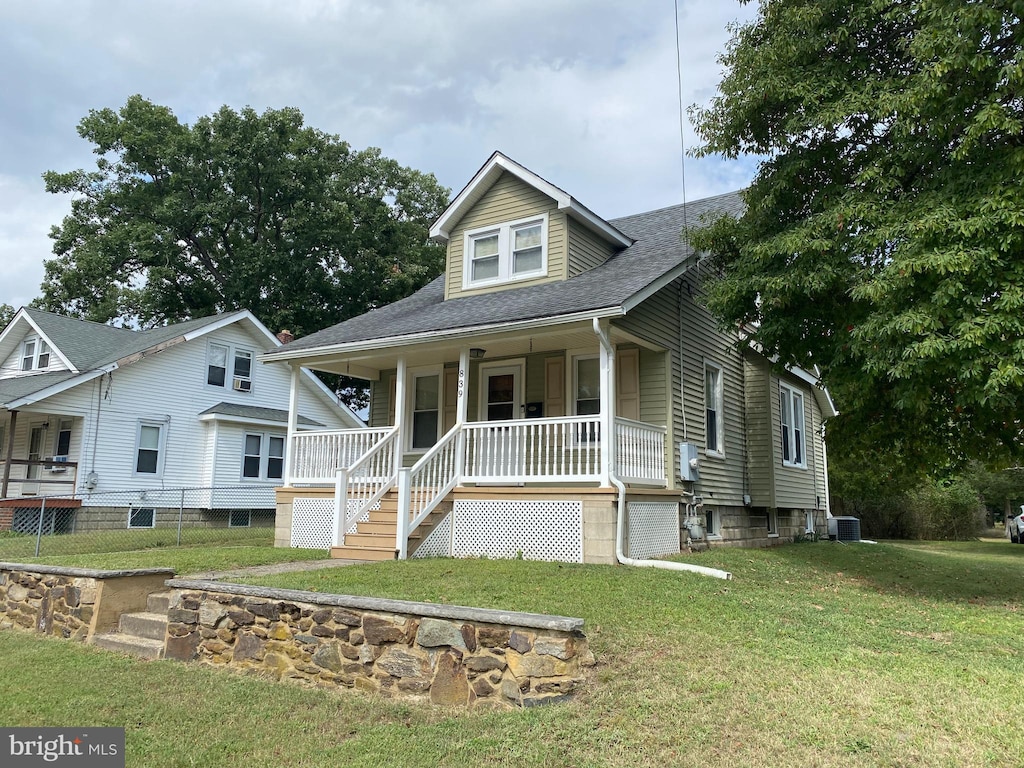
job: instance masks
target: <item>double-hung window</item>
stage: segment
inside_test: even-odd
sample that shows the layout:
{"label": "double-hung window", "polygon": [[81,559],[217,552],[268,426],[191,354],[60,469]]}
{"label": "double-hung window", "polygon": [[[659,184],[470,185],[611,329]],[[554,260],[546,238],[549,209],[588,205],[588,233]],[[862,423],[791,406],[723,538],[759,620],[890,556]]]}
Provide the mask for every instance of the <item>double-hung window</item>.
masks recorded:
{"label": "double-hung window", "polygon": [[162,474],[163,468],[164,426],[163,422],[155,422],[139,421],[137,429],[134,472],[138,475],[145,475],[156,476]]}
{"label": "double-hung window", "polygon": [[544,276],[547,268],[547,215],[513,222],[496,226],[471,230],[466,233],[464,244],[465,259],[463,287],[470,288]]}
{"label": "double-hung window", "polygon": [[283,470],[285,438],[279,435],[256,433],[245,433],[244,440],[242,467],[242,475],[243,479],[280,480],[283,476]]}
{"label": "double-hung window", "polygon": [[228,381],[228,372],[231,371],[230,386],[234,391],[247,392],[252,391],[252,367],[254,355],[252,351],[234,347],[225,343],[211,342],[208,347],[206,381],[208,385],[225,388],[229,386]]}
{"label": "double-hung window", "polygon": [[724,455],[723,395],[722,368],[705,361],[704,377],[705,407],[705,445],[707,453],[719,456]]}
{"label": "double-hung window", "polygon": [[44,369],[48,367],[50,359],[50,349],[47,343],[39,338],[32,337],[25,340],[22,345],[21,366],[21,371],[26,371]]}
{"label": "double-hung window", "polygon": [[411,450],[425,450],[433,446],[439,438],[440,414],[441,401],[440,392],[440,375],[436,372],[412,374],[412,406],[411,421],[412,427]]}
{"label": "double-hung window", "polygon": [[803,394],[784,385],[780,385],[780,401],[782,456],[784,466],[806,467],[804,416]]}

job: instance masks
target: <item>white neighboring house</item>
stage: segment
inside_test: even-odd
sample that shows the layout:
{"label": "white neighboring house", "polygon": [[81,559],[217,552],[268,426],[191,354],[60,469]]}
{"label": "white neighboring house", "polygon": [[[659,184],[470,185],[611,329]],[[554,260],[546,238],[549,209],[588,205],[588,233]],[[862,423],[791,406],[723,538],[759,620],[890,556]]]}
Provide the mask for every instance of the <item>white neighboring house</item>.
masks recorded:
{"label": "white neighboring house", "polygon": [[[257,357],[282,343],[247,310],[207,317],[140,332],[79,320],[23,307],[0,335],[0,529],[10,527],[12,514],[2,509],[26,505],[25,498],[73,494],[80,498],[72,506],[109,503],[97,500],[110,491],[266,486],[266,507],[273,508],[272,487],[281,484],[287,443],[289,404],[293,368],[279,364],[257,364]],[[296,373],[297,421],[293,428],[346,429],[364,425],[315,375],[303,370]],[[228,491],[206,499],[207,507],[233,506]]]}

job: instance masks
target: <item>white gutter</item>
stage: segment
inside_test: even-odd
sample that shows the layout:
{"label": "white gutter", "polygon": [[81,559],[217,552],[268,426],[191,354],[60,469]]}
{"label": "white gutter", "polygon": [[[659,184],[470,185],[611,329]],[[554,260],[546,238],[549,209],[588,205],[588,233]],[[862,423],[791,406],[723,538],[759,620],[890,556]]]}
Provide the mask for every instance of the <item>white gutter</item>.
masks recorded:
{"label": "white gutter", "polygon": [[[630,558],[625,556],[623,548],[626,487],[615,474],[614,448],[614,440],[607,438],[605,452],[609,480],[616,488],[618,492],[616,532],[616,557],[618,562],[624,565],[655,568],[666,570],[691,572],[730,581],[733,577],[731,573],[726,571],[688,563],[669,561]],[[614,351],[606,331],[600,325],[596,316],[593,320],[593,327],[601,345],[609,360],[614,360]],[[601,386],[606,386],[609,382],[603,381]],[[608,367],[613,370],[613,366]]]}

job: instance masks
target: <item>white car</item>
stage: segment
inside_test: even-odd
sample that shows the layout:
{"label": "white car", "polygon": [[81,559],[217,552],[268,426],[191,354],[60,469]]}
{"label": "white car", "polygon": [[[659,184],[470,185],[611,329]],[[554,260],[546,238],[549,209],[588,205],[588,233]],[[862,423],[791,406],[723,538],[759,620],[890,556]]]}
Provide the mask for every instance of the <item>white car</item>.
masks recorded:
{"label": "white car", "polygon": [[1007,532],[1011,542],[1024,544],[1024,504],[1017,511],[1015,515],[1008,518],[1006,524]]}

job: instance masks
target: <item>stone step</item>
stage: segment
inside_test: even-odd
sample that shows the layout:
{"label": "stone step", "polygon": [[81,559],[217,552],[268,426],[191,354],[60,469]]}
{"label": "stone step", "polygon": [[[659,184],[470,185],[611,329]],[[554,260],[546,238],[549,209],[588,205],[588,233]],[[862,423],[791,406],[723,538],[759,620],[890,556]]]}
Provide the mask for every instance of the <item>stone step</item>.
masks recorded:
{"label": "stone step", "polygon": [[163,640],[156,640],[117,633],[97,634],[93,639],[93,644],[104,649],[114,651],[148,659],[157,659],[163,657],[164,644]]}
{"label": "stone step", "polygon": [[147,612],[166,614],[169,609],[171,594],[170,592],[161,592],[159,593],[152,593],[148,596],[147,603]]}
{"label": "stone step", "polygon": [[124,635],[128,635],[146,639],[163,641],[165,637],[168,623],[167,613],[138,612],[122,614],[119,620],[119,632]]}
{"label": "stone step", "polygon": [[393,544],[389,548],[371,547],[363,547],[343,546],[331,548],[331,557],[337,559],[346,559],[368,561],[383,561],[396,559],[396,551]]}

